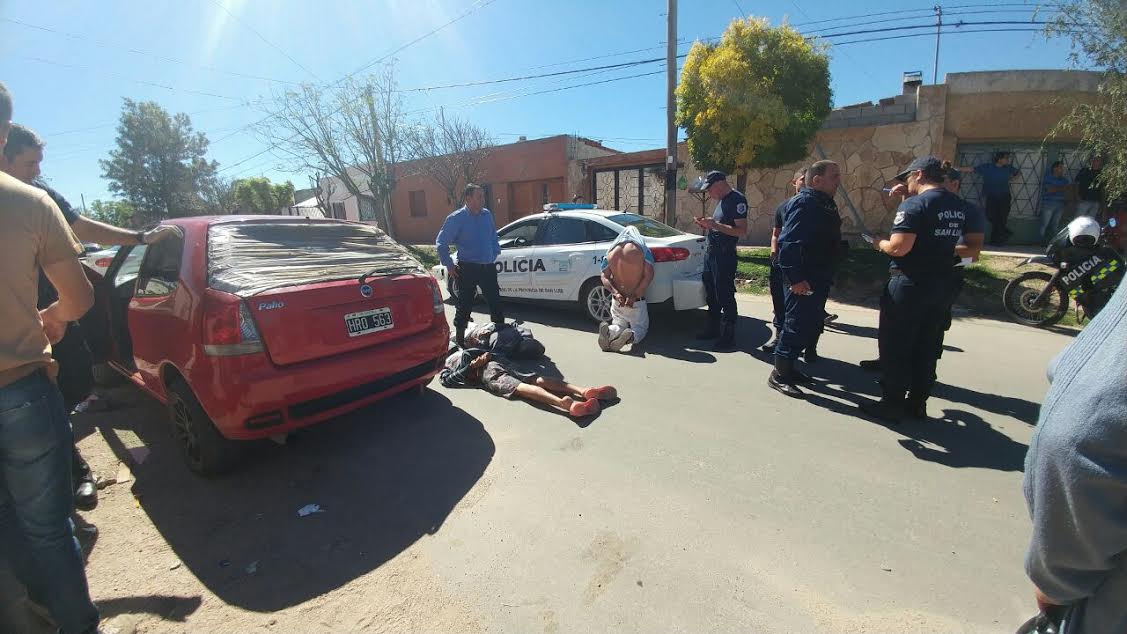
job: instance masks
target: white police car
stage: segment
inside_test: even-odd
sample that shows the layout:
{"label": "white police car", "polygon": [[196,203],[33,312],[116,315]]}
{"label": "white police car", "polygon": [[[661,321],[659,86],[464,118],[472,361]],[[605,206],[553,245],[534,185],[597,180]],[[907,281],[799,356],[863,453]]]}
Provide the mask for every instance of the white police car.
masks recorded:
{"label": "white police car", "polygon": [[[635,226],[645,239],[655,258],[654,278],[646,294],[647,303],[652,307],[668,306],[676,310],[694,309],[706,304],[701,276],[705,261],[705,237],[683,232],[647,217],[632,213],[599,209],[593,204],[550,203],[544,206],[544,213],[527,216],[505,226],[498,231],[501,253],[496,262],[501,297],[506,299],[577,303],[592,320],[609,321],[611,296],[601,285],[601,260],[612,243],[627,226]],[[447,276],[445,266],[440,264],[432,269],[436,278],[445,282],[452,297],[458,294],[457,284]]]}

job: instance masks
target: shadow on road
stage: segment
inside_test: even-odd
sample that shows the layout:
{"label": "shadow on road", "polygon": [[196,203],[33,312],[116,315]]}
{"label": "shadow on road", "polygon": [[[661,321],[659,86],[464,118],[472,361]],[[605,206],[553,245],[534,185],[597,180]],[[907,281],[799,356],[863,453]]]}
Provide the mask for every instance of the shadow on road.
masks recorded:
{"label": "shadow on road", "polygon": [[990,425],[979,416],[963,410],[947,409],[940,420],[903,424],[896,429],[910,438],[899,440],[901,445],[920,459],[955,468],[984,468],[1005,471],[1022,471],[1028,446],[1013,440]]}
{"label": "shadow on road", "polygon": [[[152,452],[142,464],[131,465],[136,480],[131,492],[181,562],[220,600],[252,611],[270,612],[298,604],[331,591],[381,566],[425,535],[435,534],[453,509],[480,478],[495,453],[494,443],[479,421],[452,405],[444,395],[430,389],[419,395],[412,391],[297,434],[282,448],[269,443],[253,447],[240,469],[221,478],[204,479],[187,471],[161,405],[140,395],[130,407],[99,418],[99,429],[121,461],[130,458],[113,424],[124,420]],[[299,518],[298,509],[317,503],[324,511]]]}

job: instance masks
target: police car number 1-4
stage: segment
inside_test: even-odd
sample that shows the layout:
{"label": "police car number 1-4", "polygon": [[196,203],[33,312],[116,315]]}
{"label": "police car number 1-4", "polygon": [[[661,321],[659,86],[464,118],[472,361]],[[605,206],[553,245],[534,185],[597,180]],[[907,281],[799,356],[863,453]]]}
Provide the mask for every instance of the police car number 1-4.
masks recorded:
{"label": "police car number 1-4", "polygon": [[349,338],[386,330],[393,328],[393,321],[390,308],[385,307],[377,309],[346,314],[344,318]]}

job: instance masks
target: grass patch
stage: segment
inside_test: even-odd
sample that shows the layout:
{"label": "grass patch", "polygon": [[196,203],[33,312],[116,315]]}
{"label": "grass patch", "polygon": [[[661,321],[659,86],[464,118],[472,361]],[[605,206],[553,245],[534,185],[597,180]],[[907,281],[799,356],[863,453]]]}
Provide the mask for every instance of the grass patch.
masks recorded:
{"label": "grass patch", "polygon": [[439,260],[436,247],[427,245],[404,245],[407,250],[423,264],[428,269],[438,264]]}
{"label": "grass patch", "polygon": [[[1005,315],[1002,300],[1005,285],[1026,270],[1017,268],[1022,258],[998,256],[983,256],[980,260],[966,269],[964,288],[958,299],[958,306],[974,315],[996,317]],[[847,259],[839,266],[831,296],[834,301],[871,306],[877,305],[888,278],[889,257],[868,248],[852,249]],[[755,294],[769,294],[770,257],[768,248],[745,249],[738,250],[737,287],[740,291]],[[1061,326],[1075,326],[1077,321],[1071,309],[1061,322]]]}

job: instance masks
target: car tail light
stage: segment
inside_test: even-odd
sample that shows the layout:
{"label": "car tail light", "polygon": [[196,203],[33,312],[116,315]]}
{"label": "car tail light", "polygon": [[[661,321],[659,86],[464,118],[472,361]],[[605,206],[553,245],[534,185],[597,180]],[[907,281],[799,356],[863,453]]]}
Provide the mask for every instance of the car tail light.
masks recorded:
{"label": "car tail light", "polygon": [[651,251],[656,262],[670,262],[687,260],[690,256],[690,252],[688,249],[679,247],[652,247]]}
{"label": "car tail light", "polygon": [[444,309],[443,302],[440,290],[437,282],[433,276],[429,279],[432,296],[432,304],[433,312],[435,315],[444,314]]}
{"label": "car tail light", "polygon": [[236,296],[209,290],[204,300],[203,334],[204,352],[211,356],[232,356],[264,352],[264,346],[246,304]]}
{"label": "car tail light", "polygon": [[108,268],[112,262],[113,258],[99,258],[94,261],[94,266],[101,268]]}

